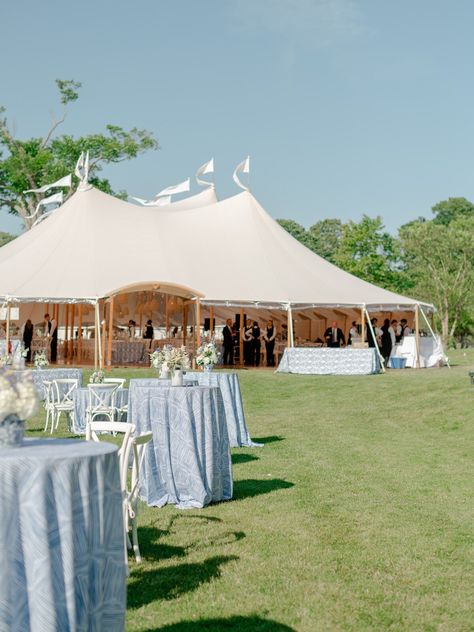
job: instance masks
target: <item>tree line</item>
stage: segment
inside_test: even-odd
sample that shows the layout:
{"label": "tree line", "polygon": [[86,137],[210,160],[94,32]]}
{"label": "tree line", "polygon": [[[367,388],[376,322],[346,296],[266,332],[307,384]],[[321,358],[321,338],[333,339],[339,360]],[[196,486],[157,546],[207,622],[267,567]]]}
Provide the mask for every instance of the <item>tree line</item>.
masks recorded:
{"label": "tree line", "polygon": [[450,198],[438,203],[432,208],[433,218],[429,220],[420,217],[400,227],[397,235],[393,236],[386,231],[380,216],[374,218],[364,215],[359,222],[350,221],[345,223],[338,219],[325,219],[318,221],[307,229],[293,220],[283,219],[278,220],[281,226],[300,242],[317,254],[346,271],[375,285],[434,304],[438,310],[436,317],[445,343],[460,339],[465,339],[474,333],[474,294],[472,290],[474,279],[474,204],[464,198]]}

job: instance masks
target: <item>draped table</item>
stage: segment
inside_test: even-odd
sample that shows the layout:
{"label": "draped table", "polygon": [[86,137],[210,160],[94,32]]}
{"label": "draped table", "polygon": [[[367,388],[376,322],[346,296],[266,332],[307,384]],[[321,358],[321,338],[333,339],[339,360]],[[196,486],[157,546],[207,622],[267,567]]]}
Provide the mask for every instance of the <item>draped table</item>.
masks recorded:
{"label": "draped table", "polygon": [[[53,381],[59,379],[77,379],[80,387],[82,385],[83,375],[82,369],[72,368],[48,368],[46,369],[31,369],[30,374],[41,399],[44,400],[46,396],[45,390],[43,385],[43,381]],[[16,373],[20,376],[20,371]]]}
{"label": "draped table", "polygon": [[174,387],[140,384],[141,380],[131,380],[130,384],[128,420],[137,426],[137,434],[152,430],[153,438],[145,453],[139,496],[151,506],[161,506],[171,502],[180,508],[201,508],[210,503],[230,499],[233,491],[231,458],[224,406],[220,389],[216,387]]}
{"label": "draped table", "polygon": [[0,448],[0,542],[1,552],[0,575],[0,630],[11,632],[39,631],[44,632],[70,631],[119,632],[124,630],[126,599],[126,571],[124,555],[124,534],[117,448],[111,444],[62,439],[28,439],[18,448]]}
{"label": "draped table", "polygon": [[146,354],[148,347],[142,340],[130,341],[125,341],[113,340],[112,345],[112,364],[116,365],[119,364],[138,364],[146,361],[148,364],[148,357]]}
{"label": "draped table", "polygon": [[364,375],[378,373],[380,369],[380,361],[377,353],[374,348],[353,349],[349,348],[297,348],[286,348],[276,372],[282,373],[348,375]]}
{"label": "draped table", "polygon": [[200,385],[217,386],[221,389],[224,405],[229,439],[231,447],[260,447],[264,444],[259,444],[252,441],[247,430],[238,375],[234,372],[187,372],[184,377],[185,381],[194,380]]}
{"label": "draped table", "polygon": [[[443,366],[446,362],[446,358],[440,337],[438,335],[434,337],[430,336],[421,336],[419,339],[419,357],[420,367],[425,368],[429,368]],[[388,365],[392,369],[396,363],[392,363],[392,358],[404,358],[406,362],[405,366],[411,368],[416,366],[416,341],[414,333],[403,337],[402,342],[393,346]]]}
{"label": "draped table", "polygon": [[[89,404],[89,392],[88,388],[77,388],[73,394],[75,427],[79,434],[85,434],[86,428],[86,410]],[[124,406],[128,403],[129,390],[122,388],[118,388],[115,393],[115,405],[118,409]],[[95,420],[99,421],[100,418],[97,414]]]}

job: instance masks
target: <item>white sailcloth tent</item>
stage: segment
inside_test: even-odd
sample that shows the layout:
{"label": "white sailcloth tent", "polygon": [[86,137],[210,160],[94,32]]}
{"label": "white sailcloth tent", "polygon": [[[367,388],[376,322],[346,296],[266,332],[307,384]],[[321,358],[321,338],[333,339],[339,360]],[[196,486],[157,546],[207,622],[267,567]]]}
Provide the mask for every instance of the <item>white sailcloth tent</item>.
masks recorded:
{"label": "white sailcloth tent", "polygon": [[113,197],[86,184],[47,220],[0,249],[0,298],[5,302],[88,302],[94,304],[99,300],[132,288],[166,288],[170,293],[174,287],[182,296],[201,297],[203,304],[277,309],[323,307],[365,307],[370,311],[390,310],[399,311],[413,310],[420,304],[427,311],[433,311],[432,306],[375,286],[347,273],[313,253],[288,234],[262,207],[250,192],[245,191],[225,200],[197,208],[188,208],[180,202],[158,208],[136,206]]}

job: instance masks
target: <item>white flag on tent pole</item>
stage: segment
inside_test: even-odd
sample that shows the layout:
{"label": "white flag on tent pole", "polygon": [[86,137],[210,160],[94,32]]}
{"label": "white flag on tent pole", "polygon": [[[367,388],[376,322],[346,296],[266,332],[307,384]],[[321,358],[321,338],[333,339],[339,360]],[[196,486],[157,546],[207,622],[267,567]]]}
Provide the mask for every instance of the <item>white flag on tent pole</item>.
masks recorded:
{"label": "white flag on tent pole", "polygon": [[238,176],[239,173],[245,173],[249,174],[250,170],[250,156],[246,156],[248,157],[238,165],[235,169],[233,175],[233,179],[236,184],[244,190],[249,191],[249,187],[245,186],[240,180]]}
{"label": "white flag on tent pole", "polygon": [[84,152],[81,152],[80,156],[76,164],[75,170],[74,172],[77,177],[78,177],[81,181],[83,177],[84,163]]}
{"label": "white flag on tent pole", "polygon": [[47,184],[41,187],[36,189],[32,189],[24,191],[24,193],[43,193],[47,191],[52,188],[59,187],[71,187],[72,182],[72,178],[71,174],[70,174],[58,180],[53,183]]}
{"label": "white flag on tent pole", "polygon": [[156,196],[156,198],[175,194],[190,191],[190,177],[188,179],[176,185],[168,187],[159,192]]}
{"label": "white flag on tent pole", "polygon": [[63,192],[61,191],[57,193],[43,199],[39,202],[39,206],[46,206],[54,203],[58,204],[62,204],[63,202]]}
{"label": "white flag on tent pole", "polygon": [[214,173],[214,159],[212,158],[200,167],[198,169],[196,173],[196,180],[199,185],[202,186],[214,187],[214,183],[212,182],[202,180],[198,177],[209,173]]}

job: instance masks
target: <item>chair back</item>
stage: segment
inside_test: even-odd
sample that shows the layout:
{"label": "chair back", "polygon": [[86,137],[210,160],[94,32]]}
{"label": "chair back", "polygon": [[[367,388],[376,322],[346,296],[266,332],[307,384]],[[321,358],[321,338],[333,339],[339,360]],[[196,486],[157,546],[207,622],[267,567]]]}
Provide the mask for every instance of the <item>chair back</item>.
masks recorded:
{"label": "chair back", "polygon": [[126,380],[125,378],[104,378],[103,382],[101,383],[106,384],[117,384],[119,389],[120,388],[124,388],[124,387]]}
{"label": "chair back", "polygon": [[89,421],[86,427],[86,440],[100,442],[99,433],[104,432],[112,433],[123,435],[121,446],[118,451],[120,471],[121,485],[122,491],[126,492],[127,486],[127,475],[130,452],[132,445],[132,436],[136,428],[134,424],[123,422],[95,421]]}
{"label": "chair back", "polygon": [[88,384],[88,408],[90,413],[93,414],[99,413],[102,411],[108,411],[113,410],[115,403],[115,394],[118,388],[118,384]]}
{"label": "chair back", "polygon": [[53,382],[49,380],[43,380],[42,383],[45,395],[44,404],[43,404],[46,409],[49,405],[51,405],[54,400],[53,386]]}
{"label": "chair back", "polygon": [[73,404],[73,395],[74,391],[78,388],[78,379],[68,378],[61,378],[53,381],[53,389],[54,403],[61,406],[65,405],[72,406]]}

